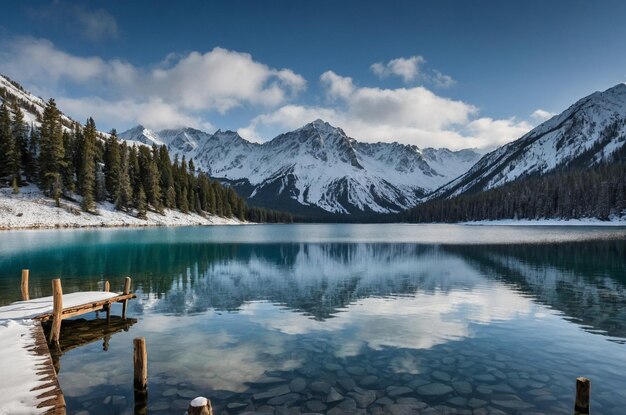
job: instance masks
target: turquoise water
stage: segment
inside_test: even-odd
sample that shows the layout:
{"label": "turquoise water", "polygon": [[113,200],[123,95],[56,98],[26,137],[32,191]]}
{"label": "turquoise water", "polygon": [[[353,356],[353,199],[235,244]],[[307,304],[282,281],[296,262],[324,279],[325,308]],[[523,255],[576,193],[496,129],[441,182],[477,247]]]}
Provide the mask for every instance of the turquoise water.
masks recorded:
{"label": "turquoise water", "polygon": [[[129,314],[138,322],[103,340],[67,351],[60,359],[60,379],[70,413],[110,414],[133,413],[132,366],[132,338],[145,335],[149,351],[149,413],[183,413],[193,396],[209,396],[217,413],[263,412],[268,413],[520,413],[571,414],[576,376],[592,378],[592,407],[595,413],[622,414],[626,399],[626,228],[484,227],[449,225],[259,225],[255,226],[0,232],[0,305],[19,299],[20,269],[30,268],[31,297],[50,295],[50,278],[62,277],[64,292],[102,289],[102,280],[110,280],[114,289],[121,289],[124,276],[131,276],[138,298],[130,303]],[[68,327],[61,336],[74,336],[79,330]]]}

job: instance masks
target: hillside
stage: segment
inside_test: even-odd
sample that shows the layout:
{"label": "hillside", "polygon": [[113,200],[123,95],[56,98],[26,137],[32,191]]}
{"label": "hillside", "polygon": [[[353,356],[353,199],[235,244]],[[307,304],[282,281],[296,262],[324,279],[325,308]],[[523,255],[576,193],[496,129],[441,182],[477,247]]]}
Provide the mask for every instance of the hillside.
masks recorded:
{"label": "hillside", "polygon": [[66,116],[57,108],[53,98],[45,102],[29,93],[16,82],[0,75],[0,228],[38,227],[154,225],[234,223],[245,221],[290,221],[290,216],[249,207],[233,190],[209,179],[206,174],[196,172],[192,162],[171,160],[168,150],[164,147],[129,144],[117,138],[115,130],[106,135],[99,132],[92,117],[83,126]]}
{"label": "hillside", "polygon": [[480,154],[473,150],[422,149],[412,146],[395,143],[364,143],[349,137],[341,130],[321,120],[317,120],[296,130],[282,134],[263,144],[250,142],[231,131],[218,131],[212,134],[189,128],[154,132],[140,125],[119,135],[127,141],[148,144],[166,145],[172,154],[194,160],[196,167],[212,177],[229,184],[251,204],[310,216],[349,215],[356,217],[365,215],[397,212],[415,205],[426,195],[464,172],[478,160]]}

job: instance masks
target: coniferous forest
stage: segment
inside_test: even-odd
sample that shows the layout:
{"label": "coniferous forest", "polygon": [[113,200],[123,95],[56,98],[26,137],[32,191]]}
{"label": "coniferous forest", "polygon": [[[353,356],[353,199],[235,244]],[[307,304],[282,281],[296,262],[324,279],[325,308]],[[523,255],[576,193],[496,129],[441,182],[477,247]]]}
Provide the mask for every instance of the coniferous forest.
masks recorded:
{"label": "coniferous forest", "polygon": [[59,207],[62,199],[80,199],[82,210],[97,214],[97,202],[111,201],[118,210],[135,214],[142,219],[149,210],[163,214],[165,209],[177,209],[184,213],[211,214],[256,222],[291,222],[293,218],[288,214],[249,206],[234,190],[211,179],[205,174],[196,172],[193,160],[171,158],[168,149],[164,146],[128,145],[118,138],[114,129],[107,136],[97,131],[95,121],[90,117],[84,126],[61,116],[54,99],[50,99],[46,104],[38,126],[25,124],[23,113],[16,100],[10,103],[5,100],[0,107],[0,178],[5,178],[15,193],[19,193],[22,186],[35,182],[46,195],[53,198]]}
{"label": "coniferous forest", "polygon": [[616,154],[612,163],[605,163],[589,169],[564,169],[541,176],[521,179],[490,190],[458,196],[450,199],[433,200],[419,205],[400,215],[402,221],[423,223],[438,222],[456,222],[510,219],[544,219],[548,218],[559,219],[594,218],[608,220],[612,215],[621,216],[626,208],[626,174],[625,151],[622,150]]}

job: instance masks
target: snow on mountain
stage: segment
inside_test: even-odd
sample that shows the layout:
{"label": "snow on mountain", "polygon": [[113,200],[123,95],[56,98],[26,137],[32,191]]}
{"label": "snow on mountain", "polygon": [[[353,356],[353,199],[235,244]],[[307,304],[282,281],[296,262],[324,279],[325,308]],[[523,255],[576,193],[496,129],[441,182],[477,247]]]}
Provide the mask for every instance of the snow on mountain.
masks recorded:
{"label": "snow on mountain", "polygon": [[558,168],[565,168],[569,167],[586,168],[611,159],[626,143],[626,84],[619,84],[603,92],[596,92],[580,100],[560,114],[548,120],[517,140],[501,147],[483,157],[468,171],[432,194],[429,198],[451,197],[467,192],[476,192],[493,188],[526,176],[546,173]]}
{"label": "snow on mountain", "polygon": [[445,149],[424,149],[396,143],[363,143],[349,137],[340,129],[319,119],[296,130],[282,134],[270,141],[260,144],[247,141],[234,132],[220,130],[212,134],[189,128],[161,131],[157,133],[139,126],[121,134],[121,138],[146,144],[165,143],[172,154],[193,158],[196,167],[213,177],[228,182],[253,204],[300,213],[328,213],[351,214],[396,212],[414,206],[424,196],[464,172],[481,157],[475,150],[452,151]]}
{"label": "snow on mountain", "polygon": [[[25,122],[30,125],[33,124],[38,125],[46,103],[43,99],[27,91],[20,85],[4,75],[0,74],[0,102],[8,101],[8,103],[16,101],[23,112]],[[72,119],[63,114],[61,114],[62,121],[65,127],[74,123]]]}

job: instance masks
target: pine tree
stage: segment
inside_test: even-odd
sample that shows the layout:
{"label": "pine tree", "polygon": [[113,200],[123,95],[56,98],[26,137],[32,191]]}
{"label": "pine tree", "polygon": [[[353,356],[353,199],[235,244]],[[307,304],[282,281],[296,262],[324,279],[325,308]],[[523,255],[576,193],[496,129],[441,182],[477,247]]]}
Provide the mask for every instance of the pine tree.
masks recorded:
{"label": "pine tree", "polygon": [[24,167],[26,176],[28,181],[32,181],[38,177],[38,167],[39,145],[40,140],[39,131],[34,125],[31,125],[30,131],[30,135],[28,143],[28,163]]}
{"label": "pine tree", "polygon": [[84,131],[82,162],[82,169],[79,178],[79,187],[83,195],[82,209],[88,212],[95,212],[96,170],[96,136],[97,132],[94,120],[90,117],[86,123]]}
{"label": "pine tree", "polygon": [[[29,139],[27,126],[24,120],[24,115],[16,102],[14,102],[11,109],[13,113],[12,129],[12,133],[17,151],[19,152],[19,160],[20,168],[26,170],[28,165],[30,162],[29,157],[30,155],[28,150],[29,144]],[[17,179],[21,183],[21,177]]]}
{"label": "pine tree", "polygon": [[137,217],[143,219],[147,218],[147,201],[145,192],[143,188],[143,185],[140,185],[137,198],[137,208],[138,212]]}
{"label": "pine tree", "polygon": [[153,159],[149,162],[147,174],[147,180],[150,190],[150,197],[149,202],[155,209],[161,213],[163,213],[162,201],[161,199],[160,174],[158,168],[157,162]]}
{"label": "pine tree", "polygon": [[176,193],[174,187],[175,186],[169,186],[166,193],[166,206],[170,208],[172,208],[176,207]]}
{"label": "pine tree", "polygon": [[52,194],[53,190],[58,193],[58,183],[60,179],[60,174],[64,156],[64,152],[62,139],[62,126],[60,120],[60,113],[57,108],[54,99],[50,99],[47,103],[44,109],[40,130],[40,145],[38,162],[39,170],[39,179],[42,189],[48,194]]}
{"label": "pine tree", "polygon": [[117,209],[127,210],[131,203],[133,195],[129,171],[129,159],[128,150],[125,142],[121,147],[120,153],[121,159],[118,181],[119,185],[119,191],[115,201]]}
{"label": "pine tree", "polygon": [[186,187],[183,187],[181,193],[179,204],[179,209],[180,207],[181,212],[186,214],[189,213],[189,212],[188,192]]}
{"label": "pine tree", "polygon": [[63,142],[64,152],[63,165],[61,169],[61,176],[64,192],[74,193],[76,186],[75,187],[74,149],[74,134],[69,131],[63,131]]}
{"label": "pine tree", "polygon": [[14,165],[16,157],[15,150],[15,145],[11,129],[11,119],[9,110],[6,104],[3,102],[0,106],[0,177],[7,176],[15,177],[14,173],[15,167]]}
{"label": "pine tree", "polygon": [[110,135],[105,144],[105,152],[104,156],[105,172],[106,190],[115,202],[119,197],[120,190],[121,164],[120,145],[118,141],[116,130],[114,129],[110,131]]}

